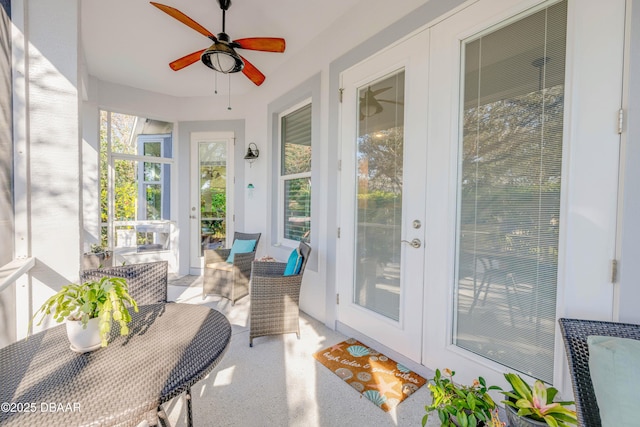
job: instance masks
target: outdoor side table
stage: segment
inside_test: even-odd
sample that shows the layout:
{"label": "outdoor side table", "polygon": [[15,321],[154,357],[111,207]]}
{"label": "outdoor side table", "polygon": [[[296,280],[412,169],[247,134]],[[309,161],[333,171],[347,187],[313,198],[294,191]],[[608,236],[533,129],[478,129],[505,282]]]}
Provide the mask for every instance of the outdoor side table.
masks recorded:
{"label": "outdoor side table", "polygon": [[138,313],[132,312],[129,335],[120,337],[118,325],[114,324],[108,346],[89,353],[79,354],[70,349],[64,325],[52,328],[0,349],[0,426],[134,426],[147,418],[154,423],[159,405],[186,391],[188,424],[191,425],[190,387],[209,373],[219,362],[227,349],[231,335],[231,326],[224,315],[207,307],[187,304],[170,303],[141,306]]}

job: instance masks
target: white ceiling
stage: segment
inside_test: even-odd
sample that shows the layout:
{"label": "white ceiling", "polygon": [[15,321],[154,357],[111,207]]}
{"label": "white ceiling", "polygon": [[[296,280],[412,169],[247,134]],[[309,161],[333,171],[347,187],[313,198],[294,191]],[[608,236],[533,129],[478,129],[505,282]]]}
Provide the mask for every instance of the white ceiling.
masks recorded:
{"label": "white ceiling", "polygon": [[[214,76],[218,75],[218,85],[222,93],[227,91],[228,77],[209,69],[199,61],[177,72],[168,68],[170,62],[192,52],[208,47],[212,43],[209,39],[158,9],[145,0],[82,0],[81,5],[81,36],[88,73],[101,80],[174,96],[211,96]],[[331,25],[334,20],[356,5],[360,0],[234,0],[226,14],[226,31],[232,39],[251,37],[281,37],[286,39],[286,52],[274,53],[240,50],[243,55],[265,75],[266,79],[291,57]],[[176,8],[215,34],[222,32],[222,13],[217,0],[158,0],[158,2]],[[232,93],[245,93],[257,87],[240,73],[231,76]]]}

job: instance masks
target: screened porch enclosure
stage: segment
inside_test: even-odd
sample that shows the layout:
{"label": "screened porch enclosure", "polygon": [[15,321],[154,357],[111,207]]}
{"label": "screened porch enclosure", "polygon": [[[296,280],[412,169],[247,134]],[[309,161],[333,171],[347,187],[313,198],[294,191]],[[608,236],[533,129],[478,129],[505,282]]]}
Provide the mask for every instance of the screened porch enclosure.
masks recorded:
{"label": "screened porch enclosure", "polygon": [[172,133],[173,124],[147,118],[102,110],[100,114],[100,215],[101,219],[100,246],[114,252],[115,263],[134,262],[149,258],[149,254],[172,251],[171,243],[174,230],[171,220],[171,178],[173,158]]}

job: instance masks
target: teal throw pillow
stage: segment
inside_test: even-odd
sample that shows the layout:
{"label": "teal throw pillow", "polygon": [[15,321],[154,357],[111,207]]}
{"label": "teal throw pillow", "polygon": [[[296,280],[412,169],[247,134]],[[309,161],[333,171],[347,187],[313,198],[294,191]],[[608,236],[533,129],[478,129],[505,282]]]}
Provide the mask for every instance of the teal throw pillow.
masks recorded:
{"label": "teal throw pillow", "polygon": [[302,256],[299,251],[299,249],[294,249],[291,253],[287,262],[283,276],[290,276],[299,274],[301,269],[302,263]]}
{"label": "teal throw pillow", "polygon": [[256,244],[256,240],[242,240],[236,239],[233,244],[229,255],[226,262],[233,263],[234,259],[234,255],[237,253],[246,253],[253,252]]}
{"label": "teal throw pillow", "polygon": [[640,381],[640,341],[631,339],[602,336],[589,336],[587,340],[589,351],[589,367],[603,427],[630,427],[638,425],[637,408],[638,402],[636,394],[638,385]]}

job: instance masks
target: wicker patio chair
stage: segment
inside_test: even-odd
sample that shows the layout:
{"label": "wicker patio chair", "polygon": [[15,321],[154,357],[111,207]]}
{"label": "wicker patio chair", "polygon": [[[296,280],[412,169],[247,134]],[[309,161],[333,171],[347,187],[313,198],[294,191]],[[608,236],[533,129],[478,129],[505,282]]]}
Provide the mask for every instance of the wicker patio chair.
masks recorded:
{"label": "wicker patio chair", "polygon": [[589,351],[587,341],[587,336],[607,336],[640,340],[640,325],[624,323],[561,318],[559,322],[565,345],[566,352],[569,365],[576,407],[578,422],[581,427],[602,427],[601,418],[591,378],[589,366]]}
{"label": "wicker patio chair", "polygon": [[249,293],[249,283],[251,272],[251,264],[255,257],[261,233],[255,233],[251,234],[236,232],[234,235],[234,242],[237,240],[255,240],[255,246],[253,252],[245,253],[235,253],[233,263],[227,263],[226,261],[230,253],[231,249],[208,249],[204,251],[204,261],[203,292],[202,297],[203,299],[209,294],[219,295],[230,300],[232,304]]}
{"label": "wicker patio chair", "polygon": [[98,280],[105,276],[110,277],[120,277],[126,279],[129,287],[129,293],[138,305],[150,304],[167,302],[168,274],[168,261],[157,261],[152,262],[109,267],[81,271],[80,276],[82,281],[93,280]]}
{"label": "wicker patio chair", "polygon": [[288,276],[283,276],[287,263],[275,262],[253,262],[251,275],[250,334],[250,346],[253,347],[253,338],[270,335],[276,335],[295,332],[299,340],[300,335],[299,322],[299,303],[300,289],[304,271],[311,251],[310,246],[305,243],[301,242],[298,246],[303,259],[299,274]]}

